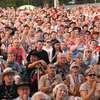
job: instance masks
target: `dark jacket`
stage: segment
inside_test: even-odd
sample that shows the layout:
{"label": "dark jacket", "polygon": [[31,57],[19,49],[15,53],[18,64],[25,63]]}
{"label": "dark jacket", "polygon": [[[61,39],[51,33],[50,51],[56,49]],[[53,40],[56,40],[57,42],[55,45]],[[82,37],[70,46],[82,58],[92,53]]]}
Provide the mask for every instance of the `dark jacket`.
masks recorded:
{"label": "dark jacket", "polygon": [[17,97],[18,97],[16,85],[14,84],[10,86],[5,86],[7,85],[4,84],[0,85],[0,100],[4,99],[11,100]]}

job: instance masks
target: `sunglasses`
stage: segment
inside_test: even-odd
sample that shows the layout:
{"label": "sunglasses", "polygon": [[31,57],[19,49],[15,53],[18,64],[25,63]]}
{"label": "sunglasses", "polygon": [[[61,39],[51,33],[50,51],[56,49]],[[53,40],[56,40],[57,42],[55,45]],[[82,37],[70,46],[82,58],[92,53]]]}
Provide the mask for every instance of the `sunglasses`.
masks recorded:
{"label": "sunglasses", "polygon": [[94,74],[89,74],[88,76],[92,77],[93,76],[97,76]]}
{"label": "sunglasses", "polygon": [[71,68],[79,68],[79,66],[74,66]]}

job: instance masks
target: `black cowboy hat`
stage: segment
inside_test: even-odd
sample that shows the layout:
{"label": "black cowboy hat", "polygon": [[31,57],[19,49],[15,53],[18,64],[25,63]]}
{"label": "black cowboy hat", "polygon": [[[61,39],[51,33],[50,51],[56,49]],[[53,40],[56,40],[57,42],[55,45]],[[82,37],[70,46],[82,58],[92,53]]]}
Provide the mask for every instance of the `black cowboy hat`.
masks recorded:
{"label": "black cowboy hat", "polygon": [[17,87],[17,89],[21,87],[29,87],[30,89],[30,83],[27,81],[21,81],[20,83],[16,85]]}

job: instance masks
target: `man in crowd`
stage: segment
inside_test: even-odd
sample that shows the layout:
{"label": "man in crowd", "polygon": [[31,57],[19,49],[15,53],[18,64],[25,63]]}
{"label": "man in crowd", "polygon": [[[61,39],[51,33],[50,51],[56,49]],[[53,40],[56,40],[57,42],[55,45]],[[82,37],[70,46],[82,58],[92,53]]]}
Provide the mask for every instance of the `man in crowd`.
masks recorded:
{"label": "man in crowd", "polygon": [[21,72],[22,70],[20,66],[16,61],[16,54],[13,52],[8,52],[7,56],[7,60],[5,66],[5,67],[9,67],[13,69],[14,71]]}
{"label": "man in crowd", "polygon": [[56,73],[60,75],[62,78],[64,82],[65,78],[69,71],[69,67],[67,63],[66,62],[66,58],[64,54],[62,53],[61,53],[57,55],[57,62],[55,64],[56,69]]}
{"label": "man in crowd", "polygon": [[60,76],[61,75],[57,75],[55,70],[55,66],[52,64],[48,64],[47,69],[47,74],[46,74],[42,76],[41,77],[39,83],[39,90],[51,96],[52,96],[52,91],[54,87],[58,84],[62,82],[62,80]]}
{"label": "man in crowd", "polygon": [[[36,48],[34,49],[38,52],[38,56],[40,60],[44,60],[47,64],[49,63],[49,59],[48,54],[44,49],[43,51],[43,42],[40,40],[38,40],[36,44]],[[28,56],[30,56],[34,50],[32,50],[29,54]]]}
{"label": "man in crowd", "polygon": [[28,82],[20,82],[17,86],[17,92],[19,96],[15,99],[13,100],[31,100],[30,96],[29,98],[30,93],[30,89],[29,84]]}

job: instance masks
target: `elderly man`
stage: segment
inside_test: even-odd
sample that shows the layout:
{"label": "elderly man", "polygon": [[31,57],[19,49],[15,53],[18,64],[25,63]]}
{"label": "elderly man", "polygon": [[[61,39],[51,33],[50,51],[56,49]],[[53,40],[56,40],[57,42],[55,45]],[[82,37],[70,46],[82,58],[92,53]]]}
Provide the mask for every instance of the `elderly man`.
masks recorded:
{"label": "elderly man", "polygon": [[19,96],[15,99],[13,100],[31,100],[30,96],[29,98],[30,92],[30,84],[27,82],[20,82],[17,86],[17,92]]}
{"label": "elderly man", "polygon": [[78,63],[74,61],[71,65],[70,68],[70,75],[69,73],[66,77],[66,81],[64,82],[66,82],[69,89],[69,93],[73,96],[80,96],[79,91],[80,84],[84,81],[84,79],[83,75],[79,73],[80,67]]}
{"label": "elderly man", "polygon": [[39,83],[39,90],[46,93],[51,96],[52,95],[52,91],[55,86],[56,85],[62,82],[62,80],[60,76],[56,74],[55,67],[53,64],[48,64],[47,69],[47,74],[46,74],[42,76],[41,77]]}
{"label": "elderly man", "polygon": [[2,84],[0,86],[0,100],[4,99],[9,100],[11,100],[17,97],[18,95],[17,96],[16,86],[14,82],[14,77],[13,77],[15,73],[14,72],[11,68],[7,68],[3,71],[2,78]]}
{"label": "elderly man", "polygon": [[57,74],[61,74],[59,75],[61,76],[64,81],[65,79],[66,74],[67,75],[69,70],[69,66],[66,62],[66,58],[64,54],[62,53],[61,53],[57,55],[57,62],[55,63],[56,71]]}

